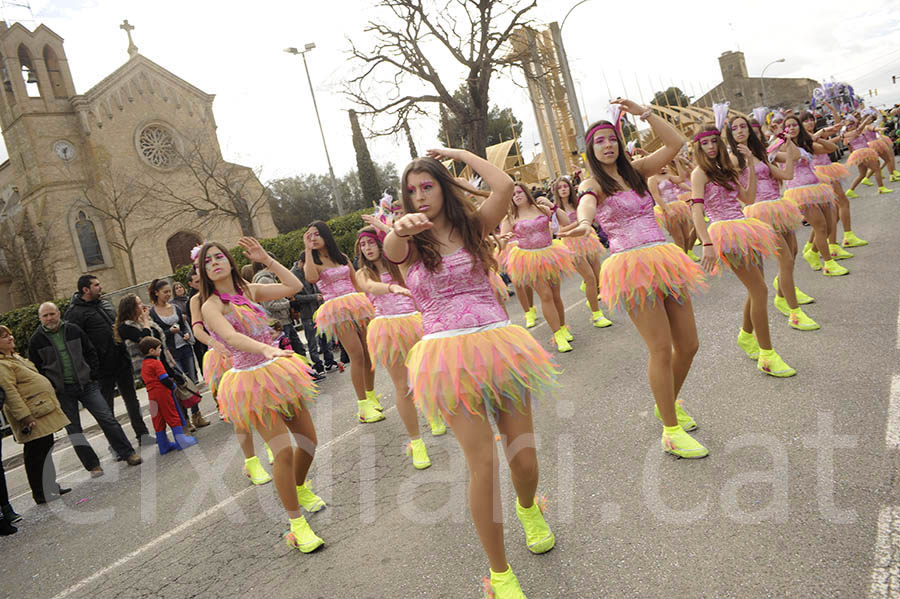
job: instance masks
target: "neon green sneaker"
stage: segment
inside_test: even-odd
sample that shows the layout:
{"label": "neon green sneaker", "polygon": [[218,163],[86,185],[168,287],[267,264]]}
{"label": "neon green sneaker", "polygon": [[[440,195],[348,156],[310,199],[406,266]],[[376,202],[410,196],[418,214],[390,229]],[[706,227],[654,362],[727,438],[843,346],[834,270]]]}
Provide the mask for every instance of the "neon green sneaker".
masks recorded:
{"label": "neon green sneaker", "polygon": [[406,452],[407,456],[411,456],[413,464],[415,469],[421,470],[429,468],[432,465],[424,442],[421,438],[409,441]]}
{"label": "neon green sneaker", "polygon": [[818,253],[812,250],[803,252],[803,257],[807,262],[812,269],[812,270],[817,271],[822,269],[821,261]]}
{"label": "neon green sneaker", "polygon": [[375,390],[367,390],[365,393],[366,399],[370,401],[376,410],[382,413],[384,409],[380,403],[379,398],[384,396],[376,395]]}
{"label": "neon green sneaker", "polygon": [[665,425],[661,440],[661,444],[664,452],[674,455],[680,458],[695,459],[706,457],[709,453],[707,449],[679,426],[669,427]]}
{"label": "neon green sneaker", "polygon": [[867,241],[859,238],[851,231],[845,231],[843,237],[842,243],[843,247],[856,247],[868,245]]}
{"label": "neon green sneaker", "polygon": [[586,290],[586,284],[584,280],[582,280],[582,281],[579,288],[580,288],[580,290],[583,294]]}
{"label": "neon green sneaker", "polygon": [[525,327],[529,329],[536,326],[536,311],[533,305],[529,310],[524,313],[525,319]]}
{"label": "neon green sneaker", "polygon": [[561,328],[565,332],[566,340],[570,342],[574,340],[574,338],[569,329],[568,325],[562,325]]}
{"label": "neon green sneaker", "polygon": [[573,350],[565,334],[565,330],[561,327],[559,330],[554,333],[554,340],[557,346],[557,350],[561,353],[569,352]]}
{"label": "neon green sneaker", "polygon": [[787,365],[779,355],[773,349],[765,350],[761,349],[757,365],[758,369],[768,375],[781,378],[795,376],[796,370]]}
{"label": "neon green sneaker", "polygon": [[864,177],[861,181],[861,183],[867,186],[871,186],[870,187],[874,185],[868,178],[869,177]]}
{"label": "neon green sneaker", "polygon": [[850,199],[855,199],[859,198],[859,194],[852,189],[848,189],[845,193],[846,197]]}
{"label": "neon green sneaker", "polygon": [[441,436],[447,433],[447,428],[445,423],[439,411],[434,418],[429,418],[429,423],[431,430],[432,436]]}
{"label": "neon green sneaker", "polygon": [[797,309],[789,311],[788,316],[790,326],[795,329],[800,330],[817,330],[821,328],[815,321],[810,318],[798,307]]}
{"label": "neon green sneaker", "polygon": [[264,443],[264,447],[266,451],[268,460],[271,466],[274,462],[274,455],[267,443]]}
{"label": "neon green sneaker", "polygon": [[370,400],[366,399],[367,400],[358,401],[358,420],[362,423],[374,423],[385,419],[384,414],[378,411]]}
{"label": "neon green sneaker", "polygon": [[825,262],[823,269],[823,274],[826,276],[841,276],[849,274],[849,269],[840,265],[833,259],[832,259]]}
{"label": "neon green sneaker", "polygon": [[879,186],[877,192],[879,194],[886,194],[893,193],[893,190],[883,186]]}
{"label": "neon green sneaker", "polygon": [[606,318],[601,308],[598,310],[592,313],[592,323],[594,327],[601,328],[610,327],[613,323],[607,318]]}
{"label": "neon green sneaker", "polygon": [[324,545],[324,541],[313,532],[302,515],[300,517],[290,519],[290,530],[284,533],[283,537],[289,547],[297,549],[304,553],[310,553],[315,550]]}
{"label": "neon green sneaker", "polygon": [[244,474],[248,477],[251,483],[255,485],[262,485],[271,481],[272,477],[264,469],[261,465],[258,456],[253,456],[253,457],[245,459],[243,470]]}
{"label": "neon green sneaker", "polygon": [[745,351],[745,352],[750,359],[758,360],[760,353],[760,349],[757,341],[754,335],[741,329],[738,336],[737,343],[740,348]]}
{"label": "neon green sneaker", "polygon": [[790,309],[788,304],[785,298],[777,295],[775,295],[773,299],[773,303],[774,307],[780,311],[784,316],[790,316]]}
{"label": "neon green sneaker", "polygon": [[847,251],[837,244],[829,244],[829,250],[832,258],[836,260],[840,260],[852,258],[854,257],[854,254]]}
{"label": "neon green sneaker", "polygon": [[297,496],[299,504],[308,512],[313,513],[317,512],[326,507],[326,502],[314,493],[310,488],[310,481],[306,481],[304,484],[296,487],[297,491]]}
{"label": "neon green sneaker", "polygon": [[889,181],[891,182],[895,182],[900,181],[900,174],[895,174],[893,173],[889,175]]}
{"label": "neon green sneaker", "polygon": [[510,566],[505,572],[499,573],[490,570],[490,579],[484,578],[484,599],[527,599],[519,584],[517,579]]}
{"label": "neon green sneaker", "polygon": [[689,258],[694,262],[700,262],[701,258],[696,255],[692,248],[686,252],[686,253]]}
{"label": "neon green sneaker", "polygon": [[813,243],[808,241],[804,245],[802,250],[802,254],[809,251],[813,251]]}
{"label": "neon green sneaker", "polygon": [[[694,430],[698,428],[696,421],[689,415],[686,412],[683,408],[683,400],[676,400],[675,405],[675,410],[679,426],[686,432]],[[662,423],[662,417],[660,412],[658,406],[654,406],[654,413],[657,419]]]}
{"label": "neon green sneaker", "polygon": [[[796,285],[795,288],[795,294],[798,304],[803,305],[813,303],[815,299],[801,291]],[[774,288],[777,292],[779,288],[778,285],[778,276],[776,276],[773,281]]]}
{"label": "neon green sneaker", "polygon": [[535,554],[542,554],[551,550],[555,544],[555,536],[545,521],[539,499],[535,497],[535,501],[530,508],[523,508],[520,504],[517,497],[516,504],[516,513],[523,527],[525,533],[527,546],[528,550]]}

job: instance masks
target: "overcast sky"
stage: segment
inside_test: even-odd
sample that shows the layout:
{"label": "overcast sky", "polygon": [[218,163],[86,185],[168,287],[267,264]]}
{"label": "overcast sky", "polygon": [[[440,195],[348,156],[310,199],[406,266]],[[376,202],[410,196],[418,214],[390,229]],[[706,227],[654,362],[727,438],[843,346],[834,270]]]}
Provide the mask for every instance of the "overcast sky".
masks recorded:
{"label": "overcast sky", "polygon": [[[263,0],[241,2],[223,0],[31,0],[35,22],[28,22],[21,9],[6,8],[6,18],[33,28],[43,22],[65,39],[66,52],[78,93],[83,93],[127,60],[127,39],[119,25],[126,17],[135,28],[133,36],[141,54],[216,97],[214,107],[221,145],[227,159],[263,169],[263,180],[303,173],[328,171],[300,57],[287,55],[282,48],[314,42],[318,47],[307,55],[332,161],[338,176],[355,167],[347,110],[353,107],[341,91],[352,70],[347,53],[350,38],[362,48],[372,44],[364,29],[367,19],[389,18],[369,0]],[[786,62],[768,67],[767,76],[846,80],[859,92],[878,87],[877,105],[900,102],[900,84],[891,85],[891,74],[900,77],[900,11],[895,0],[793,2],[762,0],[752,2],[661,2],[654,0],[632,4],[602,0],[589,0],[573,10],[561,33],[588,117],[599,119],[609,98],[621,95],[648,102],[654,91],[675,84],[697,97],[721,80],[717,57],[725,50],[744,51],[750,76],[757,76],[772,61],[784,57]],[[491,88],[492,103],[511,106],[525,125],[522,142],[528,155],[537,141],[532,110],[520,76],[496,78]],[[395,162],[400,170],[410,159],[405,140],[384,138],[368,142],[374,160]],[[542,0],[532,16],[540,22],[560,21],[577,0]],[[414,123],[414,138],[420,152],[436,144],[437,120],[421,119]],[[438,54],[433,61],[449,88],[456,88],[463,75],[450,57]]]}

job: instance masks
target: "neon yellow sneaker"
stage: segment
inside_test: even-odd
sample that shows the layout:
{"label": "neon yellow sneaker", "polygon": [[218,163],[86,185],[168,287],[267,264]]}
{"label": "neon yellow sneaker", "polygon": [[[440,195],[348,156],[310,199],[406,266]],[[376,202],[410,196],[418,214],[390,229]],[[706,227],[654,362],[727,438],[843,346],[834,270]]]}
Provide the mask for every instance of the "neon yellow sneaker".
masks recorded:
{"label": "neon yellow sneaker", "polygon": [[554,333],[553,337],[555,342],[557,346],[557,350],[561,353],[569,352],[573,350],[566,337],[564,329],[560,328],[559,330]]}
{"label": "neon yellow sneaker", "polygon": [[536,311],[533,305],[529,310],[524,313],[525,319],[525,327],[530,329],[536,326],[536,317],[537,319]]}
{"label": "neon yellow sneaker", "polygon": [[842,243],[843,247],[856,247],[868,245],[867,241],[857,237],[852,231],[845,231],[843,237]]}
{"label": "neon yellow sneaker", "polygon": [[484,599],[527,599],[519,584],[517,579],[509,565],[505,572],[499,573],[490,570],[490,579],[484,578]]}
{"label": "neon yellow sneaker", "polygon": [[307,512],[314,513],[319,511],[326,507],[326,502],[314,493],[310,488],[311,482],[307,480],[304,484],[296,487],[297,491],[297,496],[300,506],[304,508]]}
{"label": "neon yellow sneaker", "polygon": [[358,401],[358,420],[362,423],[374,423],[385,419],[384,414],[378,411],[370,400],[366,399],[367,400]]}
{"label": "neon yellow sneaker", "polygon": [[761,349],[757,365],[758,369],[768,375],[781,378],[795,376],[796,370],[787,365],[779,355],[773,349],[765,350]]}
{"label": "neon yellow sneaker", "polygon": [[877,192],[879,194],[886,194],[893,193],[893,190],[883,186],[879,186]]}
{"label": "neon yellow sneaker", "polygon": [[569,329],[568,325],[562,325],[561,328],[565,332],[566,340],[570,342],[574,340],[574,338]]}
{"label": "neon yellow sneaker", "polygon": [[773,299],[773,303],[774,307],[780,311],[784,316],[790,316],[790,309],[788,304],[785,298],[777,295],[775,295]]}
{"label": "neon yellow sneaker", "polygon": [[665,425],[661,440],[662,448],[664,452],[674,455],[680,458],[695,459],[706,457],[709,453],[707,449],[679,426],[670,427]]}
{"label": "neon yellow sneaker", "polygon": [[284,533],[283,537],[289,547],[297,549],[304,553],[310,553],[315,550],[324,545],[324,541],[313,532],[302,515],[300,517],[290,519],[290,530]]}
{"label": "neon yellow sneaker", "polygon": [[893,173],[889,175],[889,181],[891,182],[895,182],[900,181],[900,175]]}
{"label": "neon yellow sneaker", "polygon": [[409,441],[406,451],[407,456],[411,457],[415,469],[421,470],[429,468],[432,465],[424,442],[421,438]]}
{"label": "neon yellow sneaker", "polygon": [[602,309],[592,312],[592,323],[594,327],[601,328],[610,327],[613,323],[607,318],[606,318],[602,310]]}
{"label": "neon yellow sneaker", "polygon": [[251,483],[255,485],[262,485],[271,481],[272,477],[264,469],[261,465],[258,456],[254,456],[251,458],[245,459],[243,470],[244,474],[248,477]]}
{"label": "neon yellow sneaker", "polygon": [[826,276],[841,276],[849,274],[849,269],[840,265],[833,259],[832,259],[825,262],[823,269],[823,274]]}
{"label": "neon yellow sneaker", "polygon": [[586,284],[584,280],[582,280],[582,281],[579,288],[580,288],[580,290],[583,294],[586,290]]}
{"label": "neon yellow sneaker", "polygon": [[854,254],[847,251],[843,249],[840,245],[836,244],[829,244],[829,250],[832,258],[836,260],[840,260],[852,258],[854,257]]}
{"label": "neon yellow sneaker", "polygon": [[701,258],[696,255],[692,248],[686,252],[686,253],[689,258],[694,262],[700,262]]}
{"label": "neon yellow sneaker", "polygon": [[867,186],[871,186],[870,187],[874,185],[873,182],[868,179],[868,177],[864,177],[861,181],[861,183]]}
{"label": "neon yellow sneaker", "polygon": [[788,316],[790,326],[795,329],[800,330],[817,330],[821,328],[815,321],[810,318],[798,307],[797,309],[789,311]]}
{"label": "neon yellow sneaker", "polygon": [[893,170],[891,174],[892,176],[900,178],[900,171],[896,170]]}
{"label": "neon yellow sneaker", "polygon": [[555,536],[547,524],[544,518],[540,500],[537,497],[531,507],[527,508],[523,508],[520,504],[517,497],[516,504],[516,513],[523,527],[525,533],[527,546],[528,550],[535,554],[542,554],[551,550],[555,544]]}
{"label": "neon yellow sneaker", "polygon": [[803,257],[807,262],[812,269],[812,270],[817,271],[822,269],[821,261],[818,252],[812,251],[806,251],[803,253]]}
{"label": "neon yellow sneaker", "polygon": [[434,418],[429,418],[429,423],[431,430],[432,436],[441,436],[447,433],[447,428],[445,423],[439,411]]}
{"label": "neon yellow sneaker", "polygon": [[[675,405],[675,410],[679,426],[686,432],[694,430],[698,428],[696,421],[689,415],[686,412],[683,408],[683,400],[676,400]],[[657,419],[662,423],[662,417],[660,412],[658,406],[654,406],[654,413]]]}
{"label": "neon yellow sneaker", "polygon": [[813,243],[808,241],[804,244],[802,252],[803,253],[810,251],[813,251]]}
{"label": "neon yellow sneaker", "polygon": [[376,410],[382,413],[384,409],[380,403],[379,398],[384,396],[376,395],[375,390],[367,390],[365,393],[366,399],[370,401]]}
{"label": "neon yellow sneaker", "polygon": [[268,461],[270,465],[274,464],[274,455],[267,443],[264,443],[264,447],[266,451],[267,455]]}
{"label": "neon yellow sneaker", "polygon": [[737,343],[740,348],[745,351],[745,352],[750,359],[758,360],[760,353],[760,349],[757,341],[754,335],[741,329],[738,336]]}
{"label": "neon yellow sneaker", "polygon": [[[803,305],[813,303],[815,299],[801,291],[796,285],[795,288],[795,294],[798,304]],[[773,281],[774,288],[777,292],[779,288],[778,285],[778,276],[776,276]]]}
{"label": "neon yellow sneaker", "polygon": [[852,189],[848,189],[845,193],[846,197],[850,199],[855,199],[859,198],[859,194]]}

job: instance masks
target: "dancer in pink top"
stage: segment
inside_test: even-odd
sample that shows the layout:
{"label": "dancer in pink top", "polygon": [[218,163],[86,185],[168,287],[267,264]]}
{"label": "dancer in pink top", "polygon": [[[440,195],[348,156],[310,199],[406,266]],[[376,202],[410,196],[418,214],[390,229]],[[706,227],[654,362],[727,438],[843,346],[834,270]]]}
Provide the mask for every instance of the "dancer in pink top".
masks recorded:
{"label": "dancer in pink top", "polygon": [[663,167],[659,173],[648,178],[648,188],[656,204],[654,210],[658,224],[669,232],[675,244],[682,248],[694,261],[699,261],[692,250],[693,240],[691,234],[692,223],[688,204],[680,199],[683,194],[690,192],[689,187],[685,185],[685,179],[678,174],[673,162]]}
{"label": "dancer in pink top", "polygon": [[[504,172],[487,161],[464,150],[442,149],[428,151],[429,157],[416,159],[405,168],[401,182],[405,215],[395,221],[384,243],[385,258],[398,264],[422,316],[425,335],[410,351],[407,361],[415,403],[426,414],[442,412],[465,455],[470,472],[469,491],[470,511],[492,570],[487,583],[496,599],[521,599],[525,597],[507,561],[504,540],[496,441],[490,422],[492,416],[500,432],[517,497],[516,513],[523,526],[529,551],[541,554],[553,548],[556,539],[545,521],[535,497],[538,481],[538,467],[533,435],[532,398],[554,383],[556,370],[547,353],[525,329],[510,323],[490,284],[489,273],[494,265],[493,248],[487,239],[508,212],[515,185]],[[492,194],[477,207],[463,195],[470,189],[455,180],[438,159],[464,162],[483,179]]]}
{"label": "dancer in pink top", "polygon": [[304,274],[308,282],[317,284],[325,301],[316,312],[314,317],[318,331],[325,334],[328,339],[338,339],[351,360],[351,380],[358,399],[358,421],[365,423],[373,423],[384,419],[381,405],[374,392],[374,371],[366,343],[367,325],[375,315],[374,307],[358,286],[355,273],[348,257],[341,252],[327,224],[321,221],[312,222],[304,235],[305,253]]}

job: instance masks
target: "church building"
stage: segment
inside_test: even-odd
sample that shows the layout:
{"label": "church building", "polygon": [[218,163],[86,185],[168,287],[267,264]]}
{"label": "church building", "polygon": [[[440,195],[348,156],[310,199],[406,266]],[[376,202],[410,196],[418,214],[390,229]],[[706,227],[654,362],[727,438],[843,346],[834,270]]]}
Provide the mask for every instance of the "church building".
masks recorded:
{"label": "church building", "polygon": [[18,22],[10,26],[0,20],[0,124],[9,159],[0,165],[0,312],[31,303],[72,296],[79,274],[97,274],[106,291],[126,288],[173,272],[177,266],[189,263],[190,248],[204,240],[215,239],[232,248],[243,233],[263,238],[278,234],[270,215],[267,193],[251,168],[223,160],[218,142],[212,106],[214,98],[138,53],[131,37],[132,26],[125,21],[121,27],[128,35],[130,60],[81,95],[76,92],[61,37],[42,24],[31,31]]}

